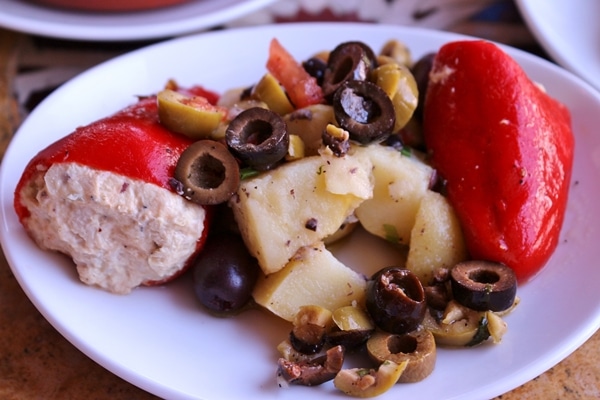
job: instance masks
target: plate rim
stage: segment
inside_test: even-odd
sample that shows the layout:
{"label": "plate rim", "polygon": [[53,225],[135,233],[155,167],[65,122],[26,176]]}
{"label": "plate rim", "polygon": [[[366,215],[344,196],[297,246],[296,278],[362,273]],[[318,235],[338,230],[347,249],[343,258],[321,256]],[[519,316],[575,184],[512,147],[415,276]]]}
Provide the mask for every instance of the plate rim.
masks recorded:
{"label": "plate rim", "polygon": [[[64,10],[44,6],[19,0],[0,0],[0,26],[30,34],[68,40],[84,40],[97,42],[110,41],[135,41],[160,39],[192,33],[220,25],[244,16],[272,4],[275,0],[227,0],[229,4],[222,5],[223,0],[193,0],[187,3],[154,10],[117,13],[99,13]],[[133,26],[122,25],[110,28],[110,24],[115,22],[126,23],[128,18],[134,19],[139,23]],[[11,3],[13,7],[18,7],[18,13],[6,10]],[[40,12],[40,19],[33,16]],[[209,11],[208,16],[200,13]]]}
{"label": "plate rim", "polygon": [[[536,16],[535,10],[536,0],[515,0],[515,3],[523,19],[533,35],[545,50],[556,62],[588,82],[595,90],[600,91],[600,58],[596,69],[592,72],[585,68],[578,62],[565,54],[561,47],[552,41],[545,32],[546,28],[542,20]],[[556,5],[556,3],[551,2],[543,5],[547,8],[549,3]],[[579,3],[575,8],[579,6]]]}
{"label": "plate rim", "polygon": [[[218,35],[227,35],[238,34],[251,30],[268,30],[274,27],[278,29],[297,29],[303,25],[310,25],[314,27],[318,25],[350,28],[352,24],[362,27],[368,26],[371,30],[380,29],[386,29],[385,25],[380,25],[376,28],[372,25],[363,23],[290,23],[268,26],[256,26],[230,29],[223,31],[204,33],[202,37]],[[145,47],[104,62],[66,83],[65,87],[77,83],[79,79],[86,79],[87,74],[93,74],[97,68],[104,68],[107,63],[118,63],[128,57],[137,57],[138,52],[155,51],[151,48],[172,45],[173,42],[200,40],[198,34],[188,37],[174,39],[151,45]],[[554,365],[562,360],[589,338],[600,327],[600,312],[592,323],[588,324],[586,329],[575,335],[577,339],[559,353],[555,353],[547,356],[546,362]],[[579,84],[586,90],[589,85],[581,79],[550,62],[524,51],[506,46],[502,46],[520,54],[521,57],[530,58],[538,62],[542,61],[550,68]],[[397,32],[403,31],[414,32],[421,35],[433,35],[437,37],[454,38],[479,39],[475,37],[432,30],[424,28],[391,26],[386,26]],[[521,376],[515,376],[503,385],[503,392],[510,390],[531,379],[549,368],[540,371],[531,371],[526,380]],[[134,384],[144,389],[156,393],[160,392],[160,387],[154,387],[152,382],[141,381]],[[89,349],[84,350],[78,345],[80,350],[94,360],[103,360],[102,354],[96,354]],[[59,332],[73,343],[81,343],[78,338],[74,338],[68,332],[55,326]],[[41,106],[47,101],[51,101],[54,95],[58,96],[64,90],[62,86],[39,105]],[[8,228],[5,224],[4,229],[0,229],[0,241],[4,249],[6,239],[4,233]],[[112,368],[107,368],[106,363],[110,364],[110,360],[104,360],[101,364],[112,372],[122,377],[123,376]],[[7,254],[5,249],[6,256],[12,270],[13,264],[12,254]],[[489,389],[488,394],[497,395],[502,393]],[[4,165],[0,165],[0,181],[4,175],[2,171]],[[34,295],[25,289],[29,298]],[[10,145],[6,152],[7,155],[12,150]],[[36,308],[41,309],[37,306],[44,307],[36,303]],[[19,284],[23,287],[18,275]],[[48,319],[48,315],[44,314],[44,318]],[[20,128],[16,134],[21,133]],[[0,211],[4,214],[3,207]],[[133,383],[131,379],[127,380]]]}

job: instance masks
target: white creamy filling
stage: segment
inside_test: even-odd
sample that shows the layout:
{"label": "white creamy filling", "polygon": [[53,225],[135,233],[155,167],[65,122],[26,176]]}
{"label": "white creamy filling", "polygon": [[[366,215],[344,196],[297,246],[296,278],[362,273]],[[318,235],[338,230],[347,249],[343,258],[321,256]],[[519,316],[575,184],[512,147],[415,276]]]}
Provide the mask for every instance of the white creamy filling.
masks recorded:
{"label": "white creamy filling", "polygon": [[202,235],[206,210],[174,193],[154,185],[109,172],[95,170],[76,163],[62,163],[51,166],[49,170],[30,182],[21,194],[21,200],[32,215],[25,221],[28,231],[40,248],[64,253],[71,256],[76,265],[81,281],[89,285],[96,285],[111,292],[125,294],[144,282],[164,280],[181,270],[195,250],[197,241]]}

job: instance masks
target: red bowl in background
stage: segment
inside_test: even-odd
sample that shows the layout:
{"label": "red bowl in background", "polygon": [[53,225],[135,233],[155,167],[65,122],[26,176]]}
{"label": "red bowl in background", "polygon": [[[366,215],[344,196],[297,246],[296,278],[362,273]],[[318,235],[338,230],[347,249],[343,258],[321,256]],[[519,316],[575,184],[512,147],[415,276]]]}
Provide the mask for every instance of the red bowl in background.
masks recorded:
{"label": "red bowl in background", "polygon": [[30,1],[41,5],[77,11],[98,12],[118,12],[141,11],[154,9],[172,6],[187,3],[194,0],[30,0]]}

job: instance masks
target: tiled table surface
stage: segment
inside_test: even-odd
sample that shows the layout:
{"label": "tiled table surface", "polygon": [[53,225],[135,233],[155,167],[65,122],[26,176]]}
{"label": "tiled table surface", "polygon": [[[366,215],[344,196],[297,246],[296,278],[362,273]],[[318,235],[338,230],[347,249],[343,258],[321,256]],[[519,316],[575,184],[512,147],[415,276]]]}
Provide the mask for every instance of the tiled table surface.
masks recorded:
{"label": "tiled table surface", "polygon": [[[8,400],[49,399],[151,399],[155,397],[126,382],[98,365],[74,347],[47,322],[30,302],[16,281],[4,257],[0,253],[0,399]],[[0,28],[0,159],[20,122],[35,105],[56,86],[83,70],[114,56],[142,46],[148,43],[85,43],[34,37]],[[451,8],[440,8],[437,18],[428,22],[409,20],[398,22],[421,25],[475,35],[510,44],[545,57],[509,1],[483,1],[474,8],[465,8],[466,1],[447,0],[440,2]],[[506,399],[599,399],[600,393],[600,332],[596,334],[581,347],[558,365],[522,386],[498,398]],[[330,0],[329,7],[327,1],[295,0],[283,0],[269,8],[232,22],[223,28],[266,22],[278,22],[297,19],[338,19],[355,20],[366,17],[355,11],[349,11],[339,5],[348,3]],[[395,2],[382,0],[370,4],[388,8]],[[405,7],[412,7],[419,2],[405,1]],[[311,8],[299,10],[299,5]]]}

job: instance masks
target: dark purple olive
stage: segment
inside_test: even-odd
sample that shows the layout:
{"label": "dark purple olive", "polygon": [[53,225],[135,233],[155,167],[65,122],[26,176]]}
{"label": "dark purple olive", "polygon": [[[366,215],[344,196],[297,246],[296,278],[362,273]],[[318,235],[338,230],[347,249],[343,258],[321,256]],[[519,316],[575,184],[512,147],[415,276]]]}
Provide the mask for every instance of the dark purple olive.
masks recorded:
{"label": "dark purple olive", "polygon": [[391,134],[395,124],[395,113],[393,103],[387,94],[377,85],[368,81],[348,81],[337,89],[333,99],[333,107],[335,119],[341,127],[349,132],[350,139],[365,144],[383,141]]}
{"label": "dark purple olive", "polygon": [[466,307],[479,311],[502,311],[511,307],[515,300],[517,288],[517,281],[516,276],[513,270],[507,266],[499,263],[475,260],[460,263],[453,267],[450,273],[452,293],[455,300]]}
{"label": "dark purple olive", "polygon": [[286,124],[280,115],[267,109],[259,107],[253,107],[243,111],[232,120],[226,130],[226,140],[229,150],[242,161],[242,163],[257,170],[266,170],[271,168],[284,158],[287,153],[289,145],[289,136]]}
{"label": "dark purple olive", "polygon": [[251,298],[252,291],[258,277],[259,268],[257,262],[248,252],[241,237],[237,235],[225,233],[209,237],[203,249],[196,259],[192,267],[194,288],[196,296],[202,305],[213,314],[225,316],[235,314],[244,308]]}
{"label": "dark purple olive", "polygon": [[311,57],[302,63],[303,68],[313,77],[317,80],[317,85],[322,86],[324,74],[327,67],[327,63],[321,58],[317,57]]}
{"label": "dark purple olive", "polygon": [[415,115],[419,121],[422,121],[423,110],[423,106],[427,89],[429,82],[429,74],[431,70],[436,53],[428,53],[423,56],[410,68],[416,82],[419,96],[417,107],[415,110]]}
{"label": "dark purple olive", "polygon": [[424,319],[427,307],[424,289],[418,277],[409,270],[396,267],[387,267],[378,272],[367,282],[366,295],[366,308],[374,322],[379,328],[390,333],[402,334],[410,332],[416,329]]}
{"label": "dark purple olive", "polygon": [[339,87],[348,81],[355,80],[364,80],[368,79],[370,73],[377,65],[376,57],[372,49],[364,43],[357,41],[351,41],[339,44],[329,55],[327,66],[324,72],[322,86],[323,92],[325,97],[330,100]]}

